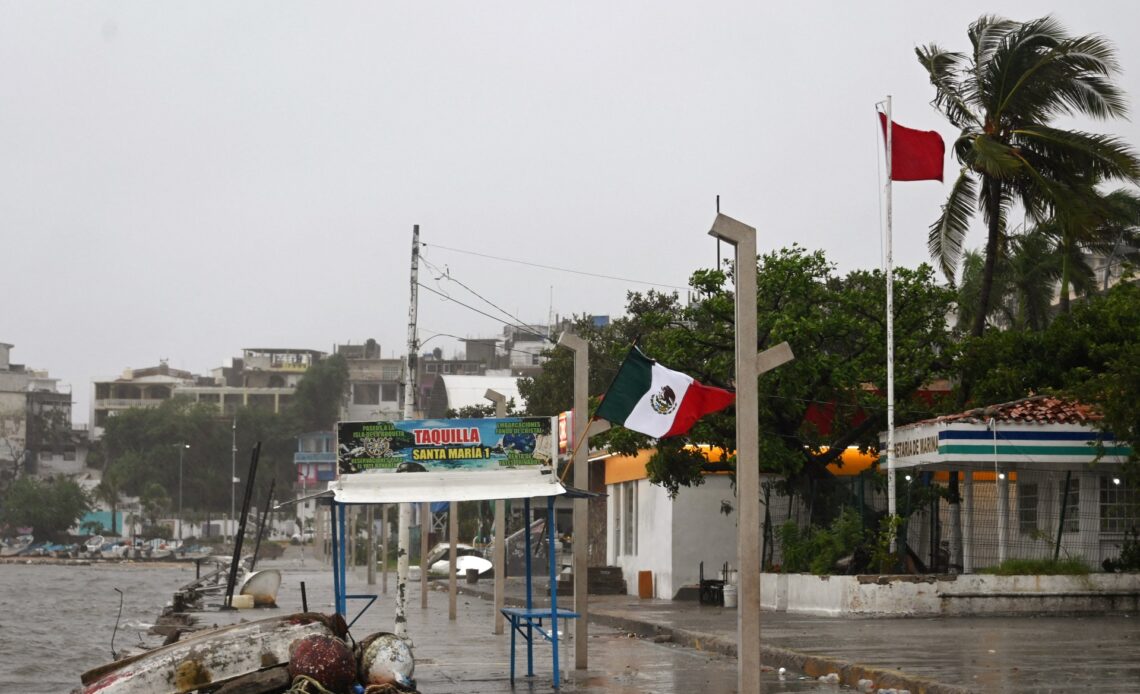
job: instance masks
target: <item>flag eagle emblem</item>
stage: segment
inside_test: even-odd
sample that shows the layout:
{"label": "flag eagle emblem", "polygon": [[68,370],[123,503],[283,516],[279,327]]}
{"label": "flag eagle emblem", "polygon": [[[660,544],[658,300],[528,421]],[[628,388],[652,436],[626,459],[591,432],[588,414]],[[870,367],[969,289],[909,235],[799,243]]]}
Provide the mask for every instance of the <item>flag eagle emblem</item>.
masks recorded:
{"label": "flag eagle emblem", "polygon": [[654,411],[661,415],[668,415],[676,409],[677,405],[676,395],[671,387],[666,384],[659,393],[652,395],[650,399],[651,405]]}

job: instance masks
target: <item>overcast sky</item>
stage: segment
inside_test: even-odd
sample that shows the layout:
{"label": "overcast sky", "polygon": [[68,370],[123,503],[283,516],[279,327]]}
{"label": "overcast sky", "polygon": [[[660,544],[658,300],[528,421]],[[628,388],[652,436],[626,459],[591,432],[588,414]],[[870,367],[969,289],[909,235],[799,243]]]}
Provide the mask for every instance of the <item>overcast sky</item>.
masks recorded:
{"label": "overcast sky", "polygon": [[[1119,48],[1124,90],[1140,95],[1140,13],[1128,2],[689,2],[368,2],[0,3],[0,341],[14,343],[13,361],[45,369],[74,389],[76,422],[88,419],[92,381],[168,359],[171,365],[203,374],[249,347],[329,348],[376,337],[387,357],[405,351],[412,225],[421,224],[424,258],[527,323],[544,323],[549,313],[622,314],[626,290],[643,285],[553,271],[446,250],[442,247],[674,286],[716,261],[715,242],[707,236],[719,193],[722,211],[758,228],[761,251],[797,243],[825,250],[843,271],[881,266],[881,161],[873,105],[890,92],[897,122],[952,138],[955,132],[929,104],[932,92],[913,47],[932,41],[965,51],[967,24],[985,11],[1025,20],[1052,11],[1075,33],[1104,32]],[[895,186],[895,263],[910,266],[926,261],[926,231],[947,191],[941,183],[923,182]],[[473,337],[499,334],[502,324],[421,290],[420,341],[437,332]],[[424,267],[420,280],[491,314],[496,310]],[[1140,142],[1134,123],[1081,124]],[[455,353],[456,340],[441,337],[427,344]]]}

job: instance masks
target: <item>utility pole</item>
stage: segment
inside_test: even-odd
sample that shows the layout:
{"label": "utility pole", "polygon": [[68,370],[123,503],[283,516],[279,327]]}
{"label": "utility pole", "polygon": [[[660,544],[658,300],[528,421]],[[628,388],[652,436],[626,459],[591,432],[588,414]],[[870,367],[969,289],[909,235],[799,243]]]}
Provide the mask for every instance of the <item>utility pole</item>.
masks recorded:
{"label": "utility pole", "polygon": [[[233,523],[236,515],[236,486],[237,482],[236,471],[236,456],[237,452],[236,439],[236,414],[232,421],[232,442],[231,465],[231,505],[230,522]],[[230,536],[231,542],[235,539],[236,526],[230,526],[235,529],[231,530]],[[304,529],[302,526],[302,545],[304,538]]]}
{"label": "utility pole", "polygon": [[[406,363],[407,367],[405,393],[404,420],[415,419],[416,366],[418,345],[417,334],[419,237],[419,224],[413,226],[413,236],[410,275],[410,297]],[[410,530],[412,511],[411,505],[407,502],[399,504],[398,523],[398,557],[397,570],[395,632],[397,636],[410,642],[407,630],[406,608],[409,561]],[[421,558],[421,572],[427,572],[423,562]]]}

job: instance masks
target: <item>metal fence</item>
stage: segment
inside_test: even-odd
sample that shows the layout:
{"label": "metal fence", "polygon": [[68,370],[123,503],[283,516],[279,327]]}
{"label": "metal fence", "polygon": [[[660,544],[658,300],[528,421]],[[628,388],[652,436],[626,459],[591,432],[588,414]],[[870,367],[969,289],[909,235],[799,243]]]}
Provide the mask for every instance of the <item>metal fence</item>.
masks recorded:
{"label": "metal fence", "polygon": [[[988,472],[959,473],[958,503],[952,503],[948,472],[897,472],[897,510],[906,520],[898,536],[906,552],[906,571],[917,573],[976,572],[1014,560],[1078,560],[1094,571],[1118,569],[1126,541],[1135,541],[1140,522],[1140,488],[1128,483],[1118,471],[1085,467],[1074,470],[1023,470],[1000,473]],[[783,559],[779,528],[790,520],[800,528],[825,525],[846,507],[855,510],[862,520],[866,545],[878,532],[887,507],[884,478],[869,474],[835,480],[828,491],[810,504],[803,495],[783,496],[777,483],[766,487],[764,566],[780,567]],[[867,570],[866,562],[853,562],[855,570]]]}

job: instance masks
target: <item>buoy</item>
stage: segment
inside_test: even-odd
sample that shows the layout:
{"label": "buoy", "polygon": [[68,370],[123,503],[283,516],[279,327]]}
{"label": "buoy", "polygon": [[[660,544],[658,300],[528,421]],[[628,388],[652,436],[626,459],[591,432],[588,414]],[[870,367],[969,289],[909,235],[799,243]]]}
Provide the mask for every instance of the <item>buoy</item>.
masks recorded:
{"label": "buoy", "polygon": [[360,642],[359,679],[365,686],[374,685],[394,684],[407,688],[415,689],[414,672],[414,657],[406,641],[392,633],[378,632],[367,637]]}
{"label": "buoy", "polygon": [[356,664],[354,654],[345,643],[338,638],[322,635],[311,635],[295,641],[290,646],[290,659],[288,669],[291,679],[301,675],[314,679],[324,687],[335,692],[346,692],[356,680]]}

